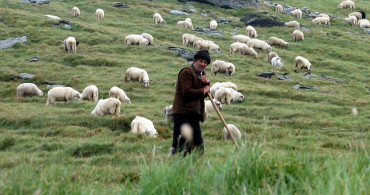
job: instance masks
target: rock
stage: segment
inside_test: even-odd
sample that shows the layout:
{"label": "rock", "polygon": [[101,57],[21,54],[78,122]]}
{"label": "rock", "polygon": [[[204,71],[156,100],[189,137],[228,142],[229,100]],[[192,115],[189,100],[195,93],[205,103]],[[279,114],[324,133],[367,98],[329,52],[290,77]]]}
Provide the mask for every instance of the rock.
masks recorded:
{"label": "rock", "polygon": [[289,80],[292,78],[285,75],[289,74],[290,73],[285,72],[287,73],[283,73],[282,75],[277,75],[278,79],[281,80]]}
{"label": "rock", "polygon": [[114,7],[119,8],[131,8],[125,3],[117,3],[113,5]]}
{"label": "rock", "polygon": [[47,85],[47,88],[52,88],[50,89],[57,87],[65,87],[65,85]]}
{"label": "rock", "polygon": [[44,81],[40,84],[52,85],[52,82],[48,81]]}
{"label": "rock", "polygon": [[221,19],[217,19],[216,22],[219,23],[226,24],[231,23],[231,20],[227,18],[219,18]]}
{"label": "rock", "polygon": [[311,79],[313,75],[314,74],[312,74],[309,72],[305,73],[302,75],[307,79]]}
{"label": "rock", "polygon": [[68,20],[64,19],[62,19],[58,21],[60,22],[58,23],[68,24],[69,26],[72,22]]}
{"label": "rock", "polygon": [[25,2],[32,3],[36,3],[40,5],[44,4],[48,4],[51,2],[48,0],[25,0]]}
{"label": "rock", "polygon": [[212,13],[208,12],[204,12],[202,9],[201,11],[201,15],[205,16],[206,17],[207,17]]}
{"label": "rock", "polygon": [[30,79],[35,77],[35,75],[27,73],[21,73],[21,74],[13,76],[8,78],[8,80],[14,80],[16,81],[22,79],[26,79],[24,80]]}
{"label": "rock", "polygon": [[216,30],[205,28],[201,28],[197,27],[193,30],[199,33],[205,33],[211,35],[223,36],[223,31]]}
{"label": "rock", "polygon": [[171,51],[176,52],[178,53],[180,57],[186,59],[188,61],[192,61],[196,52],[191,52],[186,50],[186,49],[179,47],[169,47],[168,49]]}
{"label": "rock", "polygon": [[273,72],[261,72],[263,73],[258,73],[257,76],[266,78],[270,78],[274,75],[276,74]]}
{"label": "rock", "polygon": [[330,91],[328,90],[324,91],[320,92],[322,93],[330,93]]}
{"label": "rock", "polygon": [[25,61],[28,63],[38,61],[42,58],[38,56],[35,56],[37,57],[33,57],[32,59]]}
{"label": "rock", "polygon": [[0,40],[0,49],[5,49],[10,47],[16,44],[17,43],[23,43],[27,42],[27,37],[25,36],[21,36],[23,37],[9,38],[5,40]]}
{"label": "rock", "polygon": [[316,87],[312,86],[302,86],[298,84],[299,85],[296,85],[292,88],[299,89],[316,89]]}
{"label": "rock", "polygon": [[189,14],[188,13],[177,10],[170,10],[170,14],[179,15],[184,15],[188,16]]}
{"label": "rock", "polygon": [[259,7],[258,2],[258,0],[179,0],[177,1],[184,2],[195,1],[197,2],[209,4],[223,8],[230,9],[242,8],[251,7]]}
{"label": "rock", "polygon": [[195,13],[198,12],[194,9],[191,9],[184,7],[182,8],[183,12],[191,13]]}
{"label": "rock", "polygon": [[305,30],[310,31],[311,29],[307,27],[302,24],[300,24],[300,28],[303,30]]}
{"label": "rock", "polygon": [[65,24],[64,27],[66,29],[71,29],[71,26],[67,24]]}
{"label": "rock", "polygon": [[322,74],[318,76],[320,78],[325,80],[332,81],[336,82],[340,84],[345,84],[345,82],[341,80],[337,79],[333,79]]}
{"label": "rock", "polygon": [[367,34],[370,34],[370,28],[364,28],[364,32]]}
{"label": "rock", "polygon": [[250,22],[251,22],[256,19],[260,19],[261,17],[262,16],[253,13],[251,14],[249,14],[244,16],[239,20],[242,22],[246,23],[246,24]]}
{"label": "rock", "polygon": [[250,25],[254,27],[264,27],[281,26],[285,26],[285,23],[281,22],[277,20],[268,19],[262,18],[260,15],[256,14],[249,14],[244,16],[239,20],[245,23],[246,25]]}

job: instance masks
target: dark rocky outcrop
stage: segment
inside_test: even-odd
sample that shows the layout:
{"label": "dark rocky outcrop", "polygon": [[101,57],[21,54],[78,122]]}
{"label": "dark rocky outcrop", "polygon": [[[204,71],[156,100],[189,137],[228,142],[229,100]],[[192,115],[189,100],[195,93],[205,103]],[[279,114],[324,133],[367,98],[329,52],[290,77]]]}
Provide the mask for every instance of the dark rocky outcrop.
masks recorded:
{"label": "dark rocky outcrop", "polygon": [[125,3],[117,3],[113,5],[114,7],[119,8],[129,8],[129,6]]}
{"label": "dark rocky outcrop", "polygon": [[40,5],[44,4],[48,4],[51,2],[48,0],[25,0],[25,2],[39,4]]}
{"label": "dark rocky outcrop", "polygon": [[23,37],[9,38],[5,40],[0,40],[0,49],[5,49],[10,47],[16,44],[17,43],[23,43],[27,42],[27,37],[25,36],[21,36]]}
{"label": "dark rocky outcrop", "polygon": [[293,86],[293,88],[298,89],[316,89],[316,87],[312,86],[302,86],[298,84],[298,85]]}
{"label": "dark rocky outcrop", "polygon": [[257,0],[179,0],[177,1],[184,2],[195,1],[197,2],[209,4],[223,8],[230,9],[242,8],[251,7],[259,7],[259,1]]}
{"label": "dark rocky outcrop", "polygon": [[69,26],[72,22],[70,20],[62,19],[58,21],[60,22],[58,23],[68,24]]}
{"label": "dark rocky outcrop", "polygon": [[189,14],[185,12],[178,10],[170,10],[170,14],[179,15],[184,15],[188,16]]}
{"label": "dark rocky outcrop", "polygon": [[223,35],[223,31],[216,30],[205,28],[200,28],[198,27],[193,30],[199,33],[205,33],[210,35],[214,35],[221,36]]}
{"label": "dark rocky outcrop", "polygon": [[188,61],[192,61],[196,52],[191,52],[183,48],[179,47],[169,47],[168,49],[171,51],[176,52],[178,53],[180,57],[186,59]]}
{"label": "dark rocky outcrop", "polygon": [[13,76],[8,78],[8,80],[15,80],[15,81],[17,80],[24,79],[26,80],[31,79],[35,77],[35,75],[27,73],[21,73],[21,74]]}
{"label": "dark rocky outcrop", "polygon": [[276,74],[273,72],[261,72],[263,73],[258,73],[257,76],[266,78],[270,78],[274,75]]}
{"label": "dark rocky outcrop", "polygon": [[239,20],[243,22],[247,25],[250,25],[256,27],[264,27],[281,26],[285,26],[285,23],[282,22],[277,20],[271,19],[266,19],[261,17],[260,15],[256,14],[249,14],[245,16],[244,16]]}
{"label": "dark rocky outcrop", "polygon": [[232,22],[230,19],[226,18],[219,18],[221,19],[217,19],[216,22],[218,23],[227,24]]}
{"label": "dark rocky outcrop", "polygon": [[35,57],[34,57],[31,59],[26,61],[27,63],[39,61],[41,58],[42,57],[37,56]]}

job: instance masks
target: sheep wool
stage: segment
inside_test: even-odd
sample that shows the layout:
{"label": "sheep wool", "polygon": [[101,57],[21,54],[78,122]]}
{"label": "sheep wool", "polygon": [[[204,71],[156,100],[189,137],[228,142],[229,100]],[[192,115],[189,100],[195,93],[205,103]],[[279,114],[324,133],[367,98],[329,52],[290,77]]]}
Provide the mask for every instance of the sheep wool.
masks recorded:
{"label": "sheep wool", "polygon": [[216,30],[215,29],[217,28],[217,24],[216,20],[212,20],[210,23],[210,29]]}
{"label": "sheep wool", "polygon": [[210,93],[212,97],[215,97],[215,94],[217,90],[221,87],[235,89],[233,90],[237,91],[237,85],[231,82],[218,82],[214,83],[210,89]]}
{"label": "sheep wool", "polygon": [[196,41],[200,40],[204,40],[201,38],[191,34],[185,33],[184,35],[183,33],[182,39],[184,48],[185,46],[189,46],[189,45],[193,47],[195,47],[195,45]]}
{"label": "sheep wool", "polygon": [[293,41],[295,42],[298,41],[296,42],[300,41],[303,41],[304,40],[304,36],[303,32],[302,32],[298,30],[294,30],[293,33]]}
{"label": "sheep wool", "polygon": [[277,3],[275,12],[280,13],[284,12],[283,11],[283,9],[282,5],[278,4]]}
{"label": "sheep wool", "polygon": [[[235,140],[240,140],[241,138],[241,133],[239,129],[236,125],[232,124],[228,124],[227,126]],[[231,137],[230,137],[228,132],[226,128],[224,126],[222,134],[222,139],[225,140],[231,140]]]}
{"label": "sheep wool", "polygon": [[118,99],[114,98],[108,98],[103,100],[104,99],[99,100],[95,108],[91,113],[91,115],[95,116],[99,116],[110,115],[119,117],[120,115],[120,109],[121,103]]}
{"label": "sheep wool", "polygon": [[142,33],[141,36],[149,41],[148,45],[153,45],[154,44],[154,40],[153,36],[147,33]]}
{"label": "sheep wool", "polygon": [[166,24],[166,22],[165,21],[159,13],[155,13],[153,16],[154,23],[157,24]]}
{"label": "sheep wool", "polygon": [[300,24],[296,21],[290,21],[284,24],[288,27],[295,28],[299,28],[300,26]]}
{"label": "sheep wool", "polygon": [[300,19],[302,18],[302,11],[300,9],[296,9],[296,10],[291,11],[291,15],[292,15]]}
{"label": "sheep wool", "polygon": [[43,96],[43,93],[35,84],[31,83],[22,83],[24,84],[20,84],[17,88],[16,93],[18,97],[35,96]]}
{"label": "sheep wool", "polygon": [[73,7],[72,12],[74,17],[76,17],[80,16],[80,11],[78,7]]}
{"label": "sheep wool", "polygon": [[297,56],[295,59],[295,72],[297,72],[297,68],[302,69],[307,69],[308,71],[309,72],[310,72],[312,64],[311,66],[311,64],[308,59],[305,58],[300,56]]}
{"label": "sheep wool", "polygon": [[96,12],[96,17],[98,20],[102,20],[104,17],[104,11],[101,9],[97,9]]}
{"label": "sheep wool", "polygon": [[67,51],[67,52],[76,54],[77,50],[77,46],[79,45],[79,41],[77,40],[73,37],[69,37],[63,41],[65,51]]}
{"label": "sheep wool", "polygon": [[146,70],[135,67],[131,67],[126,70],[125,81],[127,83],[132,80],[133,81],[138,81],[143,85],[146,87],[150,86],[149,85],[149,78],[148,74]]}
{"label": "sheep wool", "polygon": [[272,58],[277,57],[278,57],[277,53],[273,52],[270,52],[268,56],[268,62],[271,63]]}
{"label": "sheep wool", "polygon": [[329,18],[325,17],[318,17],[316,18],[311,21],[311,24],[317,24],[315,25],[321,24],[319,25],[324,24],[330,26],[330,22]]}
{"label": "sheep wool", "polygon": [[235,89],[220,87],[221,88],[217,90],[215,94],[215,99],[219,101],[223,104],[225,104],[229,105],[233,102],[238,102],[236,101],[243,102],[244,100],[244,96],[240,93],[234,90]]}
{"label": "sheep wool", "polygon": [[225,73],[226,76],[231,76],[235,71],[235,65],[227,61],[217,60],[215,60],[212,64],[212,66],[211,71],[213,76],[216,76],[217,72]]}
{"label": "sheep wool", "polygon": [[289,43],[285,41],[282,39],[275,37],[270,37],[269,40],[269,44],[272,45],[276,45],[284,48],[285,47],[289,47]]}
{"label": "sheep wool", "polygon": [[244,55],[248,55],[256,58],[258,57],[258,53],[251,47],[248,47],[248,45],[242,45],[239,49],[240,54]]}
{"label": "sheep wool", "polygon": [[130,34],[125,37],[125,41],[126,45],[149,45],[149,40],[145,38],[141,35],[135,34]]}
{"label": "sheep wool", "polygon": [[193,30],[193,24],[191,22],[185,21],[178,21],[177,24],[177,26],[185,28],[192,30]]}
{"label": "sheep wool", "polygon": [[54,102],[57,101],[64,101],[66,106],[68,101],[75,100],[81,100],[81,94],[77,91],[70,87],[57,87],[50,89],[48,92],[48,96],[46,106],[50,105],[54,106]]}
{"label": "sheep wool", "polygon": [[251,26],[247,26],[246,29],[246,33],[249,37],[256,38],[257,36],[257,31]]}
{"label": "sheep wool", "polygon": [[235,35],[234,37],[233,35],[234,42],[239,42],[248,44],[248,43],[251,39],[251,38],[245,35]]}
{"label": "sheep wool", "polygon": [[95,101],[95,102],[98,101],[98,88],[94,85],[90,85],[88,86],[83,90],[81,94],[81,98],[82,100]]}
{"label": "sheep wool", "polygon": [[283,64],[280,57],[274,57],[273,59],[272,57],[271,63],[274,68],[281,69],[283,66]]}
{"label": "sheep wool", "polygon": [[352,26],[356,26],[357,24],[357,20],[356,16],[350,16],[347,18],[342,19]]}
{"label": "sheep wool", "polygon": [[131,123],[131,133],[136,134],[145,134],[151,137],[156,137],[158,136],[158,132],[157,131],[154,127],[154,125],[152,121],[143,117],[137,116],[136,117]]}
{"label": "sheep wool", "polygon": [[124,102],[128,104],[132,104],[131,103],[130,99],[122,89],[116,86],[115,86],[111,88],[109,92],[109,97],[118,99],[119,100],[122,102]]}
{"label": "sheep wool", "polygon": [[271,52],[272,49],[271,46],[264,41],[256,39],[252,39],[248,44],[249,47],[263,50]]}
{"label": "sheep wool", "polygon": [[[214,110],[214,108],[212,104],[211,100],[206,100],[205,103],[205,118],[207,118],[211,112],[212,113]],[[214,102],[217,108],[220,110],[222,109],[222,105],[220,101],[214,100]]]}

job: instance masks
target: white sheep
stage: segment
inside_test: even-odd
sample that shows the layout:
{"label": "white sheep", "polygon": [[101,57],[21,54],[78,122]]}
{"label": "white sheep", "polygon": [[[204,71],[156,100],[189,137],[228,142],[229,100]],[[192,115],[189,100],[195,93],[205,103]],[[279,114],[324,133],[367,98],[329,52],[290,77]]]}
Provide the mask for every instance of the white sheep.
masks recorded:
{"label": "white sheep", "polygon": [[300,9],[296,9],[292,11],[291,10],[291,15],[296,17],[300,19],[302,19],[302,11]]}
{"label": "white sheep", "polygon": [[54,106],[54,102],[57,101],[62,101],[66,102],[64,104],[66,105],[68,101],[75,100],[81,100],[81,94],[77,91],[70,87],[57,87],[50,89],[48,92],[48,96],[46,106],[50,105]]}
{"label": "white sheep", "polygon": [[212,64],[212,66],[211,71],[213,76],[216,76],[217,72],[225,73],[226,76],[231,76],[235,71],[235,65],[227,61],[217,60],[215,60]]}
{"label": "white sheep", "polygon": [[358,20],[362,19],[362,14],[359,12],[354,12],[348,15],[349,16],[355,16]]}
{"label": "white sheep", "polygon": [[131,67],[126,70],[125,78],[125,82],[127,83],[132,80],[133,81],[138,81],[143,85],[146,87],[150,86],[149,85],[149,78],[148,74],[146,70],[135,67]]}
{"label": "white sheep", "polygon": [[357,24],[357,20],[356,16],[350,16],[347,18],[342,19],[352,26],[356,26]]}
{"label": "white sheep", "polygon": [[[235,140],[240,140],[241,138],[241,133],[238,127],[233,124],[228,124],[227,126],[230,132]],[[222,134],[222,139],[225,140],[232,139],[229,136],[229,134],[226,128],[224,126]]]}
{"label": "white sheep", "polygon": [[294,30],[293,33],[293,40],[294,42],[299,41],[303,41],[304,39],[304,33],[298,30]]}
{"label": "white sheep", "polygon": [[271,63],[272,58],[277,57],[278,57],[277,53],[273,52],[269,52],[268,58],[268,62]]}
{"label": "white sheep", "polygon": [[145,134],[151,137],[156,137],[158,136],[158,132],[157,131],[154,127],[154,125],[152,121],[143,117],[137,116],[136,116],[134,120],[131,123],[131,133],[138,134]]}
{"label": "white sheep", "polygon": [[173,106],[171,105],[167,106],[166,106],[164,110],[164,113],[166,118],[166,122],[174,121],[173,120],[172,110]]}
{"label": "white sheep", "polygon": [[358,21],[358,23],[359,27],[363,29],[364,28],[370,28],[370,24],[369,20],[365,19],[362,19]]}
{"label": "white sheep", "polygon": [[[211,113],[214,111],[214,108],[212,104],[211,100],[206,100],[205,103],[205,117],[207,118],[210,114]],[[222,106],[221,102],[220,102],[216,100],[214,100],[214,102],[217,108],[220,110],[222,109]]]}
{"label": "white sheep", "polygon": [[355,3],[353,1],[347,0],[345,0],[341,2],[338,6],[338,8],[351,8],[351,10],[354,10],[355,8]]}
{"label": "white sheep", "polygon": [[96,17],[98,20],[102,20],[104,17],[104,11],[101,9],[97,9],[95,15],[96,13]]}
{"label": "white sheep", "polygon": [[191,18],[186,18],[185,21],[192,23],[192,22]]}
{"label": "white sheep", "polygon": [[243,45],[244,46],[248,47],[247,44],[239,42],[235,42],[231,44],[230,47],[230,53],[234,54],[235,52],[239,52],[240,54],[240,49]]}
{"label": "white sheep", "polygon": [[118,99],[119,100],[122,102],[126,102],[127,104],[131,104],[131,103],[130,99],[122,89],[116,86],[115,86],[111,88],[109,92],[109,97]]}
{"label": "white sheep", "polygon": [[216,29],[217,28],[217,24],[216,20],[212,20],[210,23],[210,29]]}
{"label": "white sheep", "polygon": [[280,57],[273,57],[271,61],[271,63],[274,68],[281,69],[283,66],[283,62],[282,62]]}
{"label": "white sheep", "polygon": [[278,5],[277,3],[275,12],[280,13],[284,12],[283,11],[283,6],[279,4]]}
{"label": "white sheep", "polygon": [[190,45],[194,47],[196,42],[196,41],[200,40],[204,40],[201,38],[191,34],[185,33],[185,35],[184,33],[182,37],[183,45],[184,47]]}
{"label": "white sheep", "polygon": [[63,42],[65,51],[69,51],[67,52],[72,53],[76,54],[77,50],[77,46],[79,45],[79,41],[77,40],[73,37],[70,37],[66,38]]}
{"label": "white sheep", "polygon": [[248,44],[249,47],[253,48],[260,49],[271,52],[272,49],[271,46],[264,41],[256,39],[252,39]]}
{"label": "white sheep", "polygon": [[305,58],[300,56],[297,56],[295,59],[295,72],[297,72],[297,68],[302,69],[307,69],[308,71],[309,72],[310,72],[312,64],[311,66],[311,64],[308,59]]}
{"label": "white sheep", "polygon": [[83,90],[81,94],[81,98],[82,100],[95,101],[95,102],[98,101],[98,88],[94,85],[90,85],[88,86]]}
{"label": "white sheep", "polygon": [[213,42],[214,41],[199,39],[201,40],[196,41],[195,46],[197,49],[201,49],[212,50],[220,52],[221,50],[219,46]]}
{"label": "white sheep", "polygon": [[300,24],[296,21],[290,21],[284,24],[288,27],[295,28],[299,28],[300,26]]}
{"label": "white sheep", "polygon": [[277,45],[284,48],[285,47],[289,47],[289,43],[285,41],[284,40],[273,36],[274,37],[270,37],[269,40],[269,45]]}
{"label": "white sheep", "polygon": [[234,37],[233,35],[234,42],[239,42],[248,44],[248,43],[251,39],[251,38],[245,35],[235,35]]}
{"label": "white sheep", "polygon": [[166,24],[166,22],[165,21],[159,13],[155,13],[153,16],[154,23],[157,24]]}
{"label": "white sheep", "polygon": [[319,25],[324,24],[330,26],[330,20],[326,17],[317,17],[311,21],[311,24],[317,24],[315,25],[321,24]]}
{"label": "white sheep", "polygon": [[73,7],[72,12],[74,17],[76,17],[80,16],[80,11],[78,7]]}
{"label": "white sheep", "polygon": [[246,33],[249,37],[256,38],[257,36],[257,31],[251,26],[247,26],[246,29]]}
{"label": "white sheep", "polygon": [[177,24],[177,26],[185,28],[192,30],[193,30],[193,24],[187,21],[178,21]]}
{"label": "white sheep", "polygon": [[96,106],[92,112],[91,111],[91,115],[95,116],[99,116],[110,115],[119,117],[120,115],[120,109],[121,103],[118,99],[114,98],[106,98],[108,99],[103,99],[99,100]]}
{"label": "white sheep", "polygon": [[237,85],[231,82],[218,82],[214,83],[210,89],[210,93],[212,97],[215,97],[215,94],[217,90],[221,87],[235,89],[233,90],[237,91]]}
{"label": "white sheep", "polygon": [[240,47],[239,50],[240,54],[244,55],[248,55],[256,58],[258,57],[258,53],[251,47],[248,46],[248,45],[244,45]]}
{"label": "white sheep", "polygon": [[140,35],[149,41],[148,45],[153,45],[154,44],[154,40],[153,36],[147,33],[143,33]]}
{"label": "white sheep", "polygon": [[18,86],[17,89],[16,93],[18,97],[33,96],[43,96],[43,93],[35,84],[31,83],[23,83]]}
{"label": "white sheep", "polygon": [[141,35],[135,34],[130,34],[125,37],[125,41],[126,45],[147,45],[149,44],[149,40],[145,38]]}
{"label": "white sheep", "polygon": [[216,91],[215,95],[215,99],[219,101],[223,104],[231,105],[230,104],[230,103],[239,101],[242,102],[244,101],[244,97],[241,93],[234,90],[235,89],[221,87]]}
{"label": "white sheep", "polygon": [[47,17],[51,19],[60,20],[61,20],[61,18],[57,16],[49,15],[44,15]]}

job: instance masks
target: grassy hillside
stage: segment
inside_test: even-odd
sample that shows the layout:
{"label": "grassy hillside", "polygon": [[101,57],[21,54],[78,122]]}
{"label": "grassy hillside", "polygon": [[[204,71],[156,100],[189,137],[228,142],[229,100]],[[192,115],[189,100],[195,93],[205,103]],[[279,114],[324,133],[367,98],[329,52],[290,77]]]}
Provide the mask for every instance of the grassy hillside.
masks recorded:
{"label": "grassy hillside", "polygon": [[[128,0],[124,1],[130,8],[116,8],[112,5],[118,1],[105,0],[53,1],[48,5],[40,6],[19,1],[1,0],[0,15],[0,41],[12,37],[27,36],[27,43],[1,50],[0,87],[0,194],[110,193],[211,194],[236,194],[241,193],[288,194],[368,194],[369,176],[370,97],[369,36],[359,28],[350,26],[340,19],[332,19],[330,27],[311,26],[311,18],[296,19],[289,15],[275,13],[274,8],[262,4],[260,9],[246,9],[228,10],[199,3],[191,2],[197,12],[189,15],[195,27],[208,27],[211,19],[228,18],[234,21],[229,24],[219,24],[218,29],[224,32],[224,36],[212,36],[177,27],[177,21],[184,20],[187,16],[171,15],[170,10],[190,6],[174,0],[157,0],[153,2]],[[168,46],[182,46],[181,36],[185,33],[191,33],[219,44],[223,53],[210,52],[212,60],[227,60],[235,64],[236,72],[229,78],[219,73],[216,77],[210,74],[211,65],[206,68],[211,82],[232,81],[246,98],[244,102],[224,106],[222,113],[227,123],[237,124],[242,132],[241,149],[236,149],[231,142],[222,142],[221,135],[223,126],[215,112],[201,125],[205,142],[205,153],[202,157],[173,158],[168,154],[172,141],[172,124],[166,123],[163,108],[172,103],[178,71],[190,63],[168,50]],[[267,41],[269,37],[276,36],[290,42],[290,47],[285,49],[273,47],[285,64],[281,70],[274,69],[267,61],[267,53],[261,50],[257,59],[228,52],[234,34],[245,34],[245,25],[239,21],[240,17],[260,10],[268,11],[284,22],[296,20],[313,30],[305,32],[304,42],[291,42],[294,29],[285,27],[257,28],[258,38]],[[81,92],[87,86],[93,84],[99,88],[99,98],[107,98],[109,90],[113,85],[122,88],[131,99],[132,104],[121,104],[121,117],[93,117],[89,115],[97,103],[84,101],[64,103],[57,102],[55,107],[45,106],[48,90],[45,81],[72,87]],[[278,0],[273,2],[300,7],[308,7],[311,11],[326,12],[344,18],[352,11],[338,8],[339,0],[298,1],[294,0]],[[137,114],[152,120],[160,136],[154,139],[130,134],[130,123]],[[132,66],[146,69],[150,78],[150,84],[147,89],[136,82],[124,83],[125,70]],[[16,98],[16,87],[23,82],[34,82],[44,93],[44,97]],[[155,46],[125,46],[124,39],[127,34],[140,34],[145,32],[154,36]],[[304,71],[294,72],[294,58],[299,55],[311,60],[314,77],[310,79],[303,78]],[[76,37],[80,42],[76,55],[67,53],[63,49],[63,40],[69,36]],[[257,73],[266,71],[289,72],[290,80],[281,81],[274,77],[268,79],[257,77]],[[72,21],[71,28],[67,29],[61,24],[45,17],[47,13]],[[13,81],[7,78],[26,72],[36,75],[34,79]],[[356,1],[356,10],[363,10],[370,15],[370,1]],[[166,20],[167,25],[155,25],[152,18],[156,11]],[[96,8],[102,8],[106,15],[101,22],[95,19]],[[82,13],[78,19],[71,16],[73,6],[78,6]],[[293,89],[296,84],[318,87],[312,90]],[[318,78],[321,73],[344,84]],[[25,63],[35,56],[41,56],[41,61]],[[350,113],[354,106],[359,110],[356,117]],[[210,12],[209,17],[202,16],[202,12]]]}

